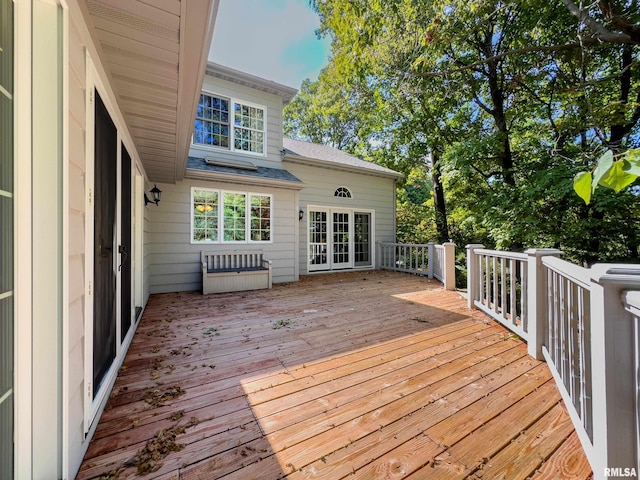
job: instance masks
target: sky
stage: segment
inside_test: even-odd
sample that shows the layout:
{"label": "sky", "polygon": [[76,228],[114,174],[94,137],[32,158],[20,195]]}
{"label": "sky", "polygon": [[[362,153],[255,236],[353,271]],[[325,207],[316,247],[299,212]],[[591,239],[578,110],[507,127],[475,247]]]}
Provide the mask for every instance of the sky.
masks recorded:
{"label": "sky", "polygon": [[316,79],[321,69],[326,65],[330,49],[330,43],[328,39],[319,40],[314,32],[319,26],[319,17],[310,9],[308,0],[221,0],[215,26],[212,47],[209,53],[209,60],[253,75],[299,89],[304,78]]}

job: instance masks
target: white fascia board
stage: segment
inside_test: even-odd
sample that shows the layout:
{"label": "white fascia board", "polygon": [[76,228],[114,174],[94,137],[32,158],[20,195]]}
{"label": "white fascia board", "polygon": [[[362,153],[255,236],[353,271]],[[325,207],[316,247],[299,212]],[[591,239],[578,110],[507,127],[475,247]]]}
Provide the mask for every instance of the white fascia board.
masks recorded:
{"label": "white fascia board", "polygon": [[343,171],[374,176],[386,178],[397,179],[403,178],[405,176],[398,172],[388,172],[345,164],[329,161],[304,157],[297,155],[288,153],[283,157],[283,162],[288,162],[294,164],[313,166],[323,168],[329,168],[338,171]]}
{"label": "white fascia board", "polygon": [[181,1],[180,31],[179,75],[178,84],[178,101],[176,119],[176,148],[175,177],[177,181],[181,180],[185,174],[188,151],[190,147],[197,107],[202,87],[219,4],[219,0],[210,0],[206,1],[192,2]]}

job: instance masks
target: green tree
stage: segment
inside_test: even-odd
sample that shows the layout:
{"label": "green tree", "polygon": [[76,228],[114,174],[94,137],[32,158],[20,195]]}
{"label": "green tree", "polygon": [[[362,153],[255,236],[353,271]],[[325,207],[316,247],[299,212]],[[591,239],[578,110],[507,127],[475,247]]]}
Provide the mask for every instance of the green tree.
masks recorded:
{"label": "green tree", "polygon": [[[617,259],[638,256],[638,196],[631,192],[598,191],[587,206],[571,190],[571,178],[609,148],[619,153],[636,146],[640,113],[640,82],[636,61],[635,2],[602,1],[581,10],[571,2],[439,0],[318,0],[313,2],[321,18],[321,33],[332,36],[331,77],[319,79],[318,89],[326,88],[351,100],[351,111],[366,112],[355,119],[354,144],[371,159],[407,173],[431,157],[432,215],[423,214],[436,239],[454,238],[458,243],[478,241],[504,248],[556,246],[568,251],[576,260]],[[406,221],[418,220],[407,214]]]}

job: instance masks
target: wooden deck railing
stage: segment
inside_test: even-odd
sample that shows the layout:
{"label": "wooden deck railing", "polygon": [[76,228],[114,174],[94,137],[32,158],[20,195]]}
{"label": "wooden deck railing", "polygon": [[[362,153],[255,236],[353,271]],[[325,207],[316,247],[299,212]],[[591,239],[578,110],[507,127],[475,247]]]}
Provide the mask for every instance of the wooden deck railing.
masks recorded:
{"label": "wooden deck railing", "polygon": [[384,270],[389,270],[422,275],[442,281],[446,290],[455,290],[455,244],[448,242],[438,246],[434,243],[422,244],[387,243],[377,242],[378,249],[379,267]]}
{"label": "wooden deck railing", "polygon": [[467,249],[469,306],[481,309],[519,335],[527,342],[530,355],[547,362],[565,402],[596,479],[621,478],[640,471],[640,266],[628,265],[597,264],[587,269],[559,259],[560,251],[553,249],[533,249],[520,253],[485,250],[482,245],[468,245]]}

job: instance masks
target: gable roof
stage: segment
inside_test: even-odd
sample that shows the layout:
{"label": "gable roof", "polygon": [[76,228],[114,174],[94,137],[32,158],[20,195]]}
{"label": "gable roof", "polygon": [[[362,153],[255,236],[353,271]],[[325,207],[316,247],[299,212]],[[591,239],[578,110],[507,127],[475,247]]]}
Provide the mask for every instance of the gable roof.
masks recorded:
{"label": "gable roof", "polygon": [[335,148],[329,146],[287,138],[283,138],[284,153],[283,151],[283,161],[309,163],[354,171],[373,175],[397,178],[401,178],[403,174],[371,162],[366,161]]}
{"label": "gable roof", "polygon": [[208,62],[206,70],[207,75],[250,88],[272,94],[281,97],[283,101],[283,105],[287,104],[294,98],[298,91],[294,88],[244,72],[212,62]]}

